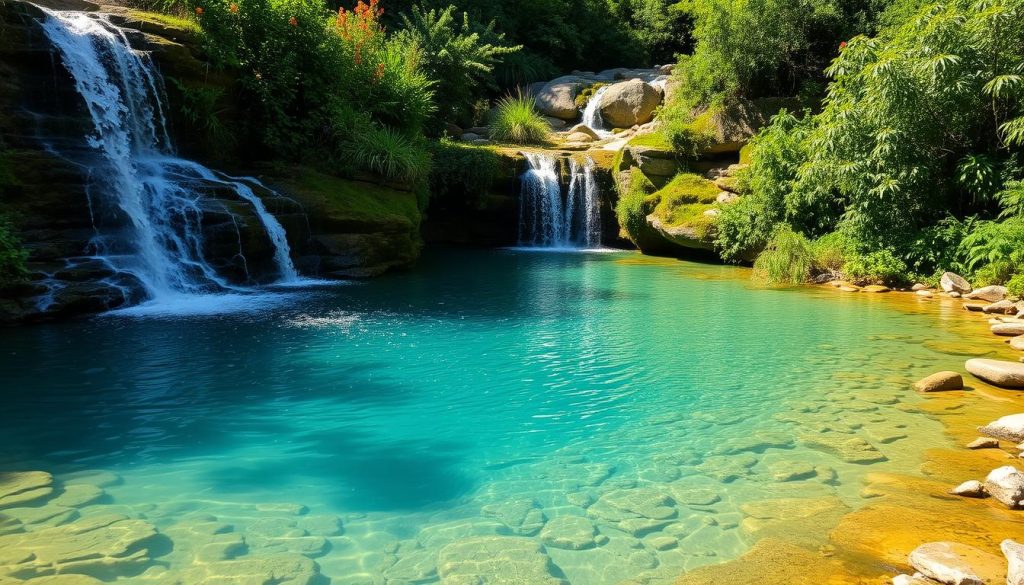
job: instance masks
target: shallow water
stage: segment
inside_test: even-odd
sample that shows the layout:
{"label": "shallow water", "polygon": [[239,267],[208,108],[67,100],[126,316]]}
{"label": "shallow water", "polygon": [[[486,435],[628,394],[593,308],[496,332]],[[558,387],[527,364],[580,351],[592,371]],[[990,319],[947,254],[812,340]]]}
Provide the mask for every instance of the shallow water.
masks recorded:
{"label": "shallow water", "polygon": [[[103,577],[142,582],[169,578],[202,564],[209,575],[230,575],[226,560],[292,553],[314,558],[331,583],[461,583],[464,575],[486,575],[492,582],[667,583],[689,569],[738,557],[763,533],[765,500],[798,498],[858,507],[864,474],[880,470],[914,471],[924,448],[948,444],[939,423],[914,409],[919,399],[906,385],[934,370],[962,365],[955,338],[935,316],[907,313],[885,303],[816,290],[766,290],[750,286],[742,269],[650,259],[629,253],[555,254],[509,251],[431,251],[415,271],[350,286],[287,291],[257,312],[165,318],[160,311],[1,331],[2,410],[0,471],[47,470],[60,480],[89,481],[80,469],[113,471],[123,482],[97,481],[108,495],[77,510],[81,518],[113,512],[147,521],[169,536],[174,548],[151,551],[160,566],[124,566]],[[196,526],[217,521],[245,539],[246,548],[204,554],[210,536]],[[0,575],[16,572],[0,555]]]}

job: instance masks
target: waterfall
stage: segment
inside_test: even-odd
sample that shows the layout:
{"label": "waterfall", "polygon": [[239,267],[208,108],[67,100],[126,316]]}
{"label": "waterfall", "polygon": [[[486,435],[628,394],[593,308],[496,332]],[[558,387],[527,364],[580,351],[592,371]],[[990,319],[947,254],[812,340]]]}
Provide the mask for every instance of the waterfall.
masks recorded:
{"label": "waterfall", "polygon": [[603,138],[611,135],[611,133],[604,129],[604,122],[601,113],[601,106],[602,96],[610,86],[605,85],[601,87],[592,95],[583,112],[582,119],[582,123],[596,132],[599,136]]}
{"label": "waterfall", "polygon": [[594,161],[588,157],[583,164],[574,159],[569,159],[570,175],[567,192],[564,196],[558,168],[560,162],[549,154],[524,152],[528,167],[521,177],[519,236],[519,246],[560,249],[573,248],[598,248],[601,244],[600,196],[594,173]]}
{"label": "waterfall", "polygon": [[92,170],[90,191],[104,194],[102,201],[90,194],[90,207],[110,206],[106,216],[115,216],[124,225],[113,228],[94,222],[97,232],[93,250],[119,272],[130,275],[139,281],[152,301],[170,300],[190,295],[243,290],[223,276],[204,259],[202,225],[204,197],[198,186],[225,188],[250,205],[274,246],[274,260],[280,281],[292,281],[298,278],[283,227],[268,210],[252,188],[265,188],[254,179],[230,177],[194,162],[176,157],[166,127],[162,101],[162,79],[146,54],[132,50],[125,32],[102,16],[79,12],[46,10],[47,17],[41,27],[59,53],[92,120],[93,130],[87,138],[88,146],[99,154],[99,162]]}

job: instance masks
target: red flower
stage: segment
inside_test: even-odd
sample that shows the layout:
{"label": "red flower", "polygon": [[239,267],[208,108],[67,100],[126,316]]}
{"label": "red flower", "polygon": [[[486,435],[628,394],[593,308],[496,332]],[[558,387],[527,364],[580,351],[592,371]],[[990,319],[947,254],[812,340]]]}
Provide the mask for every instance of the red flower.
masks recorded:
{"label": "red flower", "polygon": [[298,25],[298,21],[297,21],[296,17],[293,16],[289,18],[288,23],[290,26],[295,27]]}
{"label": "red flower", "polygon": [[195,10],[196,15],[201,15],[204,13],[204,9],[201,7],[196,7]]}
{"label": "red flower", "polygon": [[841,50],[844,50],[847,46],[848,45],[846,41],[842,41],[839,46],[840,51]]}

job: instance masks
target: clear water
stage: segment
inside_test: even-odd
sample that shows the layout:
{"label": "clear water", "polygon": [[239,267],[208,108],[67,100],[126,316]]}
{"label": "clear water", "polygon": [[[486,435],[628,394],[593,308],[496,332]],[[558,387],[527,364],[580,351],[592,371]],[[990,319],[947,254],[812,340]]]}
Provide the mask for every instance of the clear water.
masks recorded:
{"label": "clear water", "polygon": [[[185,526],[199,518],[225,521],[249,543],[243,558],[259,558],[298,546],[303,518],[336,516],[344,522],[343,534],[327,536],[311,555],[332,583],[455,583],[468,570],[490,584],[540,567],[554,582],[599,585],[624,581],[668,583],[688,569],[737,557],[758,537],[745,522],[744,504],[776,498],[839,498],[852,508],[861,504],[862,476],[876,470],[913,471],[922,449],[946,443],[940,424],[913,409],[919,399],[905,384],[924,374],[961,363],[963,358],[933,349],[956,340],[933,316],[900,312],[886,303],[829,292],[755,289],[739,269],[649,259],[636,255],[434,251],[414,271],[352,286],[289,291],[284,302],[244,314],[168,318],[108,316],[87,321],[0,331],[2,405],[0,471],[46,469],[60,479],[85,468],[115,472],[124,482],[106,487],[107,499],[80,509],[82,518],[114,511],[149,521],[174,540],[173,550],[161,553],[159,571],[181,571],[200,562]],[[877,464],[855,464],[808,444],[814,437],[866,440],[888,459]],[[580,551],[554,543],[566,516],[584,518],[592,533],[567,530]],[[521,555],[488,553],[487,542],[544,544]],[[126,570],[124,582],[150,582]],[[803,467],[800,479],[782,477]]]}

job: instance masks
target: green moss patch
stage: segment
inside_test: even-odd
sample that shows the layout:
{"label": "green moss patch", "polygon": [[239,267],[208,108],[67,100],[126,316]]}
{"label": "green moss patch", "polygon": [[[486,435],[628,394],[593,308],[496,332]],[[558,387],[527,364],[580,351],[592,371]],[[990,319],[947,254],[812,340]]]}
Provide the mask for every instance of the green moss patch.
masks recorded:
{"label": "green moss patch", "polygon": [[708,210],[714,208],[717,196],[720,191],[712,182],[698,175],[690,173],[681,173],[660,190],[650,196],[658,201],[654,213],[665,227],[689,227],[702,239],[710,235],[710,230],[716,219],[703,214]]}

